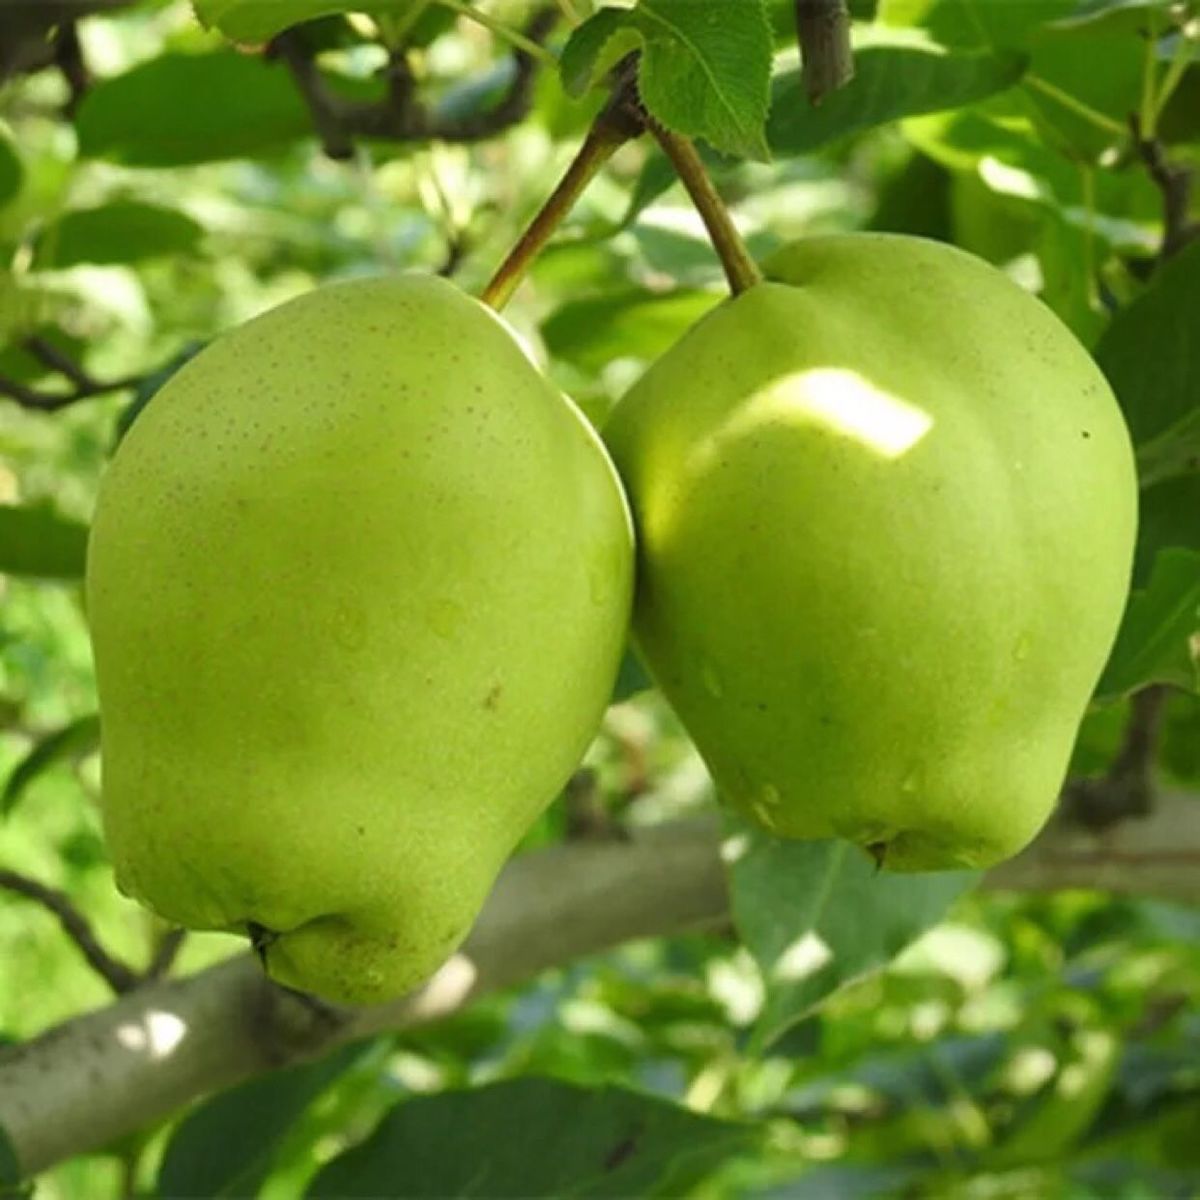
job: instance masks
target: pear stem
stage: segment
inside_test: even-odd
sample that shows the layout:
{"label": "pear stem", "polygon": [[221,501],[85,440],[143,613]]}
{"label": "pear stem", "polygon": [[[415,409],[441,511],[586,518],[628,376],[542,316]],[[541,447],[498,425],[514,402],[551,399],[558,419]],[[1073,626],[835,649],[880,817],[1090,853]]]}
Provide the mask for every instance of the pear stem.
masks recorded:
{"label": "pear stem", "polygon": [[631,73],[626,71],[611,100],[596,118],[583,143],[563,177],[481,293],[480,299],[498,312],[504,308],[536,259],[589,184],[619,148],[645,131],[645,115],[636,97]]}
{"label": "pear stem", "polygon": [[695,146],[690,140],[652,121],[651,129],[659,144],[668,157],[703,220],[714,248],[722,263],[732,294],[737,295],[762,281],[762,276],[713,183]]}

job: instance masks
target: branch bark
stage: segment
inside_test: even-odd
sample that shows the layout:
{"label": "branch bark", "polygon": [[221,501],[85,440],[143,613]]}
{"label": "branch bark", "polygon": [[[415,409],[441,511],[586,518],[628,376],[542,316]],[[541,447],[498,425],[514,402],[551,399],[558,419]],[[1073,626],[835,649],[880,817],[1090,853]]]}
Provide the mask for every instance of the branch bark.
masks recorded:
{"label": "branch bark", "polygon": [[[299,27],[276,36],[269,51],[280,58],[288,68],[312,116],[314,128],[328,156],[340,160],[351,156],[356,138],[408,141],[476,142],[489,138],[523,121],[532,106],[538,63],[528,52],[519,49],[512,55],[513,73],[506,91],[490,109],[464,116],[450,115],[422,105],[406,72],[402,50],[392,54],[387,70],[388,92],[384,100],[374,104],[347,99],[330,90]],[[552,31],[559,14],[553,7],[538,10],[526,25],[525,36],[539,45]]]}
{"label": "branch bark", "polygon": [[[29,1174],[138,1130],[204,1094],[370,1035],[433,1021],[457,1011],[480,994],[513,985],[543,970],[630,940],[727,925],[730,914],[716,822],[694,819],[637,831],[628,839],[572,842],[516,859],[505,870],[469,941],[426,986],[397,1004],[361,1011],[327,1009],[268,983],[249,953],[187,978],[144,986],[101,1010],[69,1020],[24,1044],[0,1052],[0,1122]],[[1200,901],[1200,796],[1164,795],[1147,818],[1092,832],[1058,817],[1026,852],[986,876],[984,886],[1009,890],[1101,889],[1181,901]]]}

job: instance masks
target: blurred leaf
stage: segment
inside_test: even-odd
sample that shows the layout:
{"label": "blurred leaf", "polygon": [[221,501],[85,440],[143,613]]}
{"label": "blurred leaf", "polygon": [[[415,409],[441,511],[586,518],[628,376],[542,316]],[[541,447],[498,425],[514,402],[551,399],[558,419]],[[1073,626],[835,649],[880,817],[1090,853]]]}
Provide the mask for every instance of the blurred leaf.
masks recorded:
{"label": "blurred leaf", "polygon": [[20,192],[24,174],[24,170],[15,145],[6,128],[0,124],[0,207],[12,199]]}
{"label": "blurred leaf", "polygon": [[550,1079],[524,1077],[471,1090],[416,1097],[394,1107],[367,1141],[337,1158],[320,1172],[307,1195],[314,1197],[486,1197],[677,1196],[729,1156],[755,1149],[762,1136],[755,1128],[704,1116],[654,1097],[611,1086],[591,1090]]}
{"label": "blurred leaf", "polygon": [[0,505],[0,573],[43,578],[73,580],[83,577],[88,531],[86,525],[61,516],[47,505],[13,506]]}
{"label": "blurred leaf", "polygon": [[627,648],[621,662],[610,703],[619,703],[640,692],[648,690],[655,686],[653,681],[632,649]]}
{"label": "blurred leaf", "polygon": [[797,1176],[789,1178],[778,1187],[754,1192],[755,1200],[882,1200],[886,1198],[911,1196],[925,1174],[921,1167],[903,1163],[885,1164],[844,1163],[810,1166]]}
{"label": "blurred leaf", "polygon": [[956,108],[998,93],[1020,80],[1027,60],[1017,53],[974,53],[953,51],[941,46],[905,43],[893,45],[870,44],[855,52],[855,79],[813,107],[798,99],[798,72],[783,72],[774,82],[772,111],[766,133],[772,151],[783,157],[807,152],[838,138],[908,116]]}
{"label": "blurred leaf", "polygon": [[196,15],[205,26],[217,28],[232,40],[250,43],[264,42],[287,27],[320,17],[349,12],[367,12],[373,14],[386,14],[393,19],[403,20],[410,15],[417,17],[430,0],[362,0],[347,2],[343,0],[195,0]]}
{"label": "blurred leaf", "polygon": [[287,1132],[308,1106],[363,1054],[362,1045],[347,1047],[327,1058],[264,1076],[214,1096],[193,1109],[174,1131],[165,1149],[157,1183],[157,1193],[174,1199],[256,1195]]}
{"label": "blurred leaf", "polygon": [[1180,0],[1076,0],[1076,9],[1055,21],[1054,26],[1060,29],[1103,28],[1105,32],[1119,32],[1136,35],[1145,29],[1152,13],[1157,17],[1159,30],[1170,26],[1172,12],[1181,10]]}
{"label": "blurred leaf", "polygon": [[571,302],[558,309],[541,327],[550,354],[597,373],[617,358],[634,358],[650,361],[657,357],[708,311],[721,302],[723,296],[717,293],[679,289],[662,295],[635,288]]}
{"label": "blurred leaf", "polygon": [[1195,422],[1200,411],[1200,242],[1194,243],[1163,265],[1145,291],[1130,305],[1118,312],[1097,346],[1095,355],[1118,397],[1139,451],[1145,450],[1151,458],[1138,464],[1150,473],[1142,479],[1146,485],[1163,479],[1163,463],[1176,457],[1174,443],[1196,438]]}
{"label": "blurred leaf", "polygon": [[69,212],[43,229],[35,245],[34,266],[41,269],[70,267],[79,263],[129,263],[166,255],[182,254],[193,250],[203,235],[203,228],[190,217],[179,211],[149,204],[125,201]]}
{"label": "blurred leaf", "polygon": [[1048,22],[1073,10],[1077,0],[1001,0],[997,3],[977,0],[880,0],[879,22],[892,27],[922,28],[935,40],[948,45],[979,48],[1025,48]]}
{"label": "blurred leaf", "polygon": [[88,91],[75,118],[82,157],[103,157],[130,166],[177,166],[265,154],[313,132],[309,113],[284,65],[229,51],[197,55],[164,53],[117,76],[99,82]]}
{"label": "blurred leaf", "polygon": [[602,8],[573,32],[561,55],[561,76],[567,92],[579,96],[594,86],[628,53],[641,49],[638,84],[641,101],[659,122],[682,134],[703,139],[721,151],[761,160],[769,156],[762,132],[769,100],[772,44],[771,35],[762,0],[743,0],[737,5],[715,5],[686,0],[643,0],[633,9]]}
{"label": "blurred leaf", "polygon": [[99,743],[100,725],[98,715],[91,714],[76,720],[39,740],[24,758],[19,761],[11,773],[0,796],[0,816],[6,815],[13,810],[27,788],[45,771],[62,761],[76,758],[95,749]]}
{"label": "blurred leaf", "polygon": [[1179,476],[1200,471],[1200,405],[1160,435],[1141,445],[1137,451],[1138,476],[1144,488]]}
{"label": "blurred leaf", "polygon": [[876,208],[867,226],[869,230],[911,234],[952,242],[952,225],[954,189],[960,176],[953,176],[940,164],[922,153],[913,152],[901,170],[886,179],[879,190]]}
{"label": "blurred leaf", "polygon": [[1200,690],[1200,552],[1171,548],[1158,554],[1146,588],[1133,592],[1113,650],[1096,693],[1100,698],[1110,698],[1128,693],[1150,683],[1168,683],[1190,690]]}
{"label": "blurred leaf", "polygon": [[734,840],[746,842],[730,873],[734,924],[763,972],[767,994],[754,1039],[765,1046],[839,988],[888,962],[916,937],[941,919],[953,901],[975,884],[980,873],[972,871],[907,874],[879,871],[865,851],[842,840],[805,842],[778,840],[739,822],[731,827]]}
{"label": "blurred leaf", "polygon": [[1036,126],[1043,144],[1073,159],[1097,158],[1111,147],[1127,142],[1127,113],[1138,110],[1146,55],[1141,38],[1090,33],[1086,36],[1059,36],[1043,39],[1033,48],[1024,96],[1036,115]]}
{"label": "blurred leaf", "polygon": [[[0,1197],[7,1197],[11,1195],[20,1195],[19,1186],[21,1182],[21,1175],[15,1152],[4,1128],[0,1125]],[[0,1039],[1,1045],[4,1039]]]}
{"label": "blurred leaf", "polygon": [[984,1160],[988,1167],[1020,1166],[1036,1162],[1057,1161],[1067,1156],[1095,1120],[1105,1100],[1117,1070],[1121,1046],[1115,1031],[1082,1028],[1065,1038],[1065,1045],[1056,1048],[1057,1070],[1051,1082],[1025,1103],[1010,1129],[1006,1129],[998,1145],[985,1154]]}
{"label": "blurred leaf", "polygon": [[1200,523],[1195,516],[1200,510],[1200,474],[1180,475],[1147,489],[1141,495],[1134,575],[1134,586],[1145,587],[1161,551],[1172,548],[1187,548],[1200,552]]}

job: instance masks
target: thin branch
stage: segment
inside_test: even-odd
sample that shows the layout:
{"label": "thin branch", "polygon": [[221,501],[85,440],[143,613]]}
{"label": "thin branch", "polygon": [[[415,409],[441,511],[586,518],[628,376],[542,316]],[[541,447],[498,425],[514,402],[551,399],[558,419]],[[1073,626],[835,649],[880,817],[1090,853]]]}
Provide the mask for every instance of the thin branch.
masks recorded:
{"label": "thin branch", "polygon": [[121,994],[132,990],[139,982],[139,975],[127,965],[109,954],[98,941],[89,922],[75,907],[66,894],[11,870],[0,868],[0,887],[38,903],[51,912],[58,920],[65,933],[79,948],[88,964],[107,982],[114,992]]}
{"label": "thin branch", "polygon": [[1093,831],[1102,831],[1132,817],[1145,817],[1152,811],[1154,802],[1153,770],[1160,736],[1167,689],[1160,685],[1151,685],[1134,694],[1122,745],[1106,773],[1101,777],[1070,781],[1064,790],[1061,814],[1065,820]]}
{"label": "thin branch", "polygon": [[144,381],[142,376],[132,376],[105,382],[95,382],[90,388],[79,388],[67,393],[48,393],[22,384],[0,375],[0,396],[8,397],[27,409],[45,412],[55,412],[83,400],[139,386]]}
{"label": "thin branch", "polygon": [[63,110],[65,118],[72,119],[91,83],[91,77],[78,36],[76,21],[67,21],[60,26],[54,37],[53,46],[54,60],[69,89],[69,98]]}
{"label": "thin branch", "polygon": [[78,363],[42,336],[32,336],[23,341],[24,348],[45,366],[63,375],[80,390],[94,390],[98,384]]}
{"label": "thin branch", "polygon": [[[538,62],[527,50],[518,50],[513,57],[513,77],[503,97],[490,109],[467,116],[448,116],[420,103],[401,48],[394,49],[387,68],[387,94],[382,101],[371,103],[348,99],[333,92],[317,67],[313,53],[299,29],[282,33],[271,42],[268,53],[278,56],[288,68],[312,116],[314,127],[327,154],[340,160],[349,157],[356,137],[403,142],[438,140],[457,143],[481,141],[520,123],[531,109]],[[541,44],[559,19],[556,8],[542,8],[528,22],[523,36],[532,44]]]}
{"label": "thin branch", "polygon": [[693,143],[688,139],[652,121],[650,128],[689,194],[706,227],[711,241],[723,265],[731,292],[736,295],[761,281],[762,276],[713,183]]}
{"label": "thin branch", "polygon": [[166,976],[174,963],[187,935],[187,930],[180,928],[170,928],[160,937],[150,962],[142,975],[142,982],[151,982]]}
{"label": "thin branch", "polygon": [[1172,163],[1167,158],[1162,142],[1157,137],[1144,137],[1140,118],[1135,114],[1131,114],[1129,121],[1134,147],[1147,172],[1161,193],[1163,209],[1163,235],[1159,260],[1167,260],[1200,235],[1200,222],[1190,221],[1192,173],[1189,167]]}
{"label": "thin branch", "polygon": [[851,20],[845,0],[795,0],[795,22],[802,61],[805,90],[811,104],[818,106],[825,96],[847,84],[854,76],[854,64],[851,43]]}

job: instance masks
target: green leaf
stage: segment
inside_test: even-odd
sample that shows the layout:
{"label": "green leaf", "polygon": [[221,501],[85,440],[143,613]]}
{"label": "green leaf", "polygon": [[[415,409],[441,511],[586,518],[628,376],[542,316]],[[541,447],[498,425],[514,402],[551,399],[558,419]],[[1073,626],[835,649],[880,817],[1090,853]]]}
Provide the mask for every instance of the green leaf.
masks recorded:
{"label": "green leaf", "polygon": [[923,29],[936,41],[949,45],[980,49],[1025,48],[1048,23],[1073,10],[1076,0],[935,0],[881,0],[878,19],[885,26]]}
{"label": "green leaf", "polygon": [[0,506],[0,573],[51,579],[75,580],[81,578],[84,570],[88,531],[86,525],[63,517],[47,505],[15,506]]}
{"label": "green leaf", "polygon": [[865,852],[845,841],[784,841],[740,823],[731,825],[734,857],[731,873],[732,912],[735,926],[764,974],[766,997],[754,1041],[765,1046],[844,985],[887,963],[916,937],[942,919],[952,902],[977,882],[980,873],[971,871],[906,874],[879,871]]}
{"label": "green leaf", "polygon": [[7,129],[0,124],[0,207],[17,196],[21,189],[24,176],[24,169],[15,145]]}
{"label": "green leaf", "polygon": [[0,1197],[16,1196],[25,1194],[21,1187],[22,1176],[14,1148],[4,1128],[0,1125]]}
{"label": "green leaf", "polygon": [[1105,32],[1118,32],[1137,35],[1146,28],[1150,19],[1157,19],[1159,30],[1166,29],[1172,22],[1172,14],[1181,10],[1180,0],[1078,0],[1075,10],[1055,21],[1052,25],[1058,29],[1092,29],[1103,28]]}
{"label": "green leaf", "polygon": [[99,82],[86,95],[75,118],[82,157],[102,157],[130,166],[178,166],[265,154],[311,133],[311,118],[284,65],[228,51],[198,55],[165,53],[110,79]]}
{"label": "green leaf", "polygon": [[203,228],[185,213],[155,205],[125,201],[69,212],[44,229],[35,246],[34,266],[40,269],[69,267],[81,263],[130,263],[167,255],[180,255],[192,251],[203,237]]}
{"label": "green leaf", "polygon": [[722,300],[716,293],[680,289],[662,295],[636,288],[570,302],[556,311],[542,326],[542,333],[551,355],[596,373],[617,358],[634,358],[650,361],[659,356],[702,316]]}
{"label": "green leaf", "polygon": [[92,714],[78,719],[39,740],[24,758],[13,769],[0,796],[0,815],[6,815],[13,810],[25,791],[40,775],[59,762],[76,758],[93,750],[98,746],[100,729],[99,716]]}
{"label": "green leaf", "polygon": [[680,134],[701,138],[726,153],[761,159],[769,157],[763,133],[769,99],[772,44],[770,26],[761,0],[741,0],[735,5],[713,5],[710,0],[643,0],[633,9],[603,8],[574,31],[561,56],[561,76],[567,92],[578,96],[597,84],[618,61],[637,48],[642,50],[638,81],[640,97],[653,117]]}
{"label": "green leaf", "polygon": [[610,704],[620,703],[639,693],[652,689],[655,685],[653,681],[632,648],[627,648],[623,656],[610,700]]}
{"label": "green leaf", "polygon": [[1133,583],[1138,587],[1145,586],[1160,552],[1172,548],[1186,548],[1200,552],[1200,523],[1195,515],[1200,512],[1200,473],[1178,476],[1146,489],[1141,495],[1138,534]]}
{"label": "green leaf", "polygon": [[340,1156],[320,1172],[307,1195],[348,1200],[352,1197],[620,1197],[677,1196],[729,1156],[755,1149],[762,1137],[755,1128],[700,1115],[661,1099],[613,1086],[589,1089],[549,1079],[523,1077],[479,1088],[414,1098],[394,1107],[367,1141]]}
{"label": "green leaf", "polygon": [[802,100],[798,71],[785,72],[775,79],[773,109],[766,133],[772,152],[784,157],[807,152],[836,139],[904,117],[956,108],[986,98],[1018,82],[1028,61],[1017,52],[983,53],[957,51],[930,44],[872,44],[857,51],[855,79],[813,107]]}
{"label": "green leaf", "polygon": [[363,1054],[362,1045],[350,1046],[325,1059],[280,1071],[235,1087],[199,1104],[177,1127],[166,1147],[157,1182],[157,1193],[174,1199],[256,1195],[286,1134],[311,1103]]}
{"label": "green leaf", "polygon": [[1197,415],[1200,411],[1200,242],[1194,243],[1166,263],[1139,297],[1115,316],[1096,348],[1096,358],[1117,395],[1139,451],[1144,486],[1166,478],[1164,463],[1182,457],[1177,467],[1196,469],[1195,455],[1189,465],[1186,449],[1180,457],[1178,442],[1195,444]]}
{"label": "green leaf", "polygon": [[1144,443],[1137,448],[1137,464],[1139,480],[1144,489],[1182,475],[1200,471],[1200,407],[1199,405],[1159,436]]}
{"label": "green leaf", "polygon": [[1175,547],[1158,553],[1146,587],[1133,591],[1118,637],[1097,691],[1098,699],[1112,699],[1152,683],[1172,684],[1191,691],[1200,691],[1200,552]]}
{"label": "green leaf", "polygon": [[264,42],[285,28],[320,17],[353,12],[384,14],[400,21],[410,14],[417,16],[428,4],[430,0],[368,0],[356,3],[343,0],[195,0],[194,6],[198,18],[205,26],[217,28],[232,40],[250,43]]}

